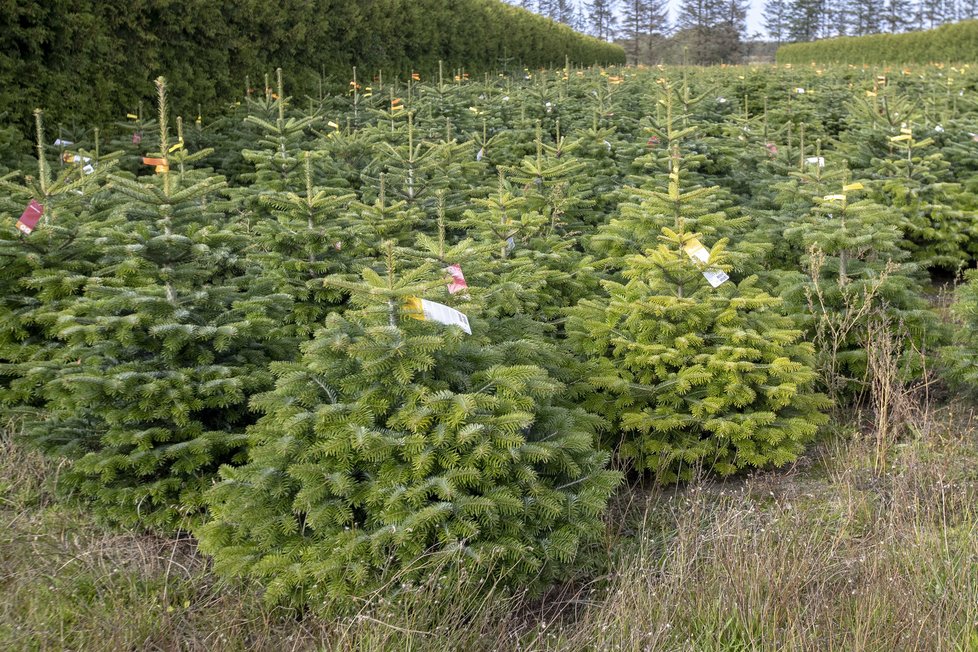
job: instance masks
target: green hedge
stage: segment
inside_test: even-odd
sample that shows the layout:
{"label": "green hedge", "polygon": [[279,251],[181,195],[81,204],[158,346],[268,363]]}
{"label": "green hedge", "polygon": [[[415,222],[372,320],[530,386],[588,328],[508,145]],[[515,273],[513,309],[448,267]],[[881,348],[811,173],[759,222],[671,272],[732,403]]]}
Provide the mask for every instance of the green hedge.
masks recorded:
{"label": "green hedge", "polygon": [[500,68],[503,61],[534,67],[565,62],[565,55],[577,63],[624,63],[622,48],[575,32],[568,27],[495,0],[144,0],[46,0],[35,2],[0,2],[0,116],[26,125],[35,106],[46,108],[50,120],[83,125],[118,120],[141,99],[153,97],[153,79],[162,74],[168,78],[175,109],[189,116],[200,102],[208,110],[240,94],[248,74],[254,81],[279,65],[284,70],[291,93],[316,90],[322,72],[346,85],[353,64],[368,74],[382,68],[386,74],[437,70],[437,61],[474,71]]}
{"label": "green hedge", "polygon": [[972,20],[939,27],[933,30],[900,34],[884,34],[856,37],[842,37],[804,43],[789,44],[779,48],[775,57],[778,63],[808,64],[812,62],[858,64],[958,62],[978,61],[978,21]]}

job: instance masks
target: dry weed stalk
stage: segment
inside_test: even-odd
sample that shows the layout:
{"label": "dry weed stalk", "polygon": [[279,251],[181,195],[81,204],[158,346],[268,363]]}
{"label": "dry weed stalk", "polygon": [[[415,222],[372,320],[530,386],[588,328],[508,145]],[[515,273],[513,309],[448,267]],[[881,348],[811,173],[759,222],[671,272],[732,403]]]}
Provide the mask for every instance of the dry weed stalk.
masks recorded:
{"label": "dry weed stalk", "polygon": [[[867,319],[878,306],[881,287],[898,267],[890,260],[879,275],[861,288],[850,283],[843,270],[834,281],[826,281],[821,277],[826,258],[826,253],[816,246],[809,249],[808,274],[811,282],[805,289],[807,305],[815,321],[814,344],[818,353],[819,370],[831,398],[836,401],[848,383],[859,382],[866,386],[867,378],[853,379],[843,374],[839,357],[847,343],[853,336],[860,340],[859,331],[866,328]],[[827,297],[828,284],[834,284],[838,290],[842,301],[842,307],[833,307]]]}

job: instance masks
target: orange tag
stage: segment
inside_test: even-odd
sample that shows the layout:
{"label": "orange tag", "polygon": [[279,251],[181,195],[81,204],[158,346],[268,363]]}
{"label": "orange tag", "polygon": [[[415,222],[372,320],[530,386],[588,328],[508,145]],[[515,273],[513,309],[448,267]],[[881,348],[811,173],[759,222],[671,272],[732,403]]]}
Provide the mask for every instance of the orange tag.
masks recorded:
{"label": "orange tag", "polygon": [[142,160],[144,165],[159,166],[167,166],[167,160],[163,158],[157,158],[143,157]]}

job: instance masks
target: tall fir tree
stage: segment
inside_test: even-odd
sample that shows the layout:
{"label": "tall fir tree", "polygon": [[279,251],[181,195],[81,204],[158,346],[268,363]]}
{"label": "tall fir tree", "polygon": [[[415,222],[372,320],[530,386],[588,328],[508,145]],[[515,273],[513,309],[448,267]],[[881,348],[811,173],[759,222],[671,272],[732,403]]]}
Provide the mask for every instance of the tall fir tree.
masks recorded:
{"label": "tall fir tree", "polygon": [[594,0],[586,3],[587,15],[591,33],[598,38],[605,40],[612,40],[617,32],[618,17],[617,16],[617,0]]}
{"label": "tall fir tree", "polygon": [[787,40],[788,30],[789,5],[787,0],[768,0],[764,6],[764,24],[768,37],[779,44]]}

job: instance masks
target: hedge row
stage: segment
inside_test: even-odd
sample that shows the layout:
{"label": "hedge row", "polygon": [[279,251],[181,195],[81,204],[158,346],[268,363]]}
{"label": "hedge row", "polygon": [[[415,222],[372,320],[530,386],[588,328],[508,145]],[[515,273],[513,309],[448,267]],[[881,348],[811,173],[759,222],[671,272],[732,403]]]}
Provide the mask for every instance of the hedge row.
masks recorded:
{"label": "hedge row", "polygon": [[884,34],[856,37],[841,37],[812,42],[791,44],[780,47],[776,55],[777,62],[803,64],[812,63],[879,64],[887,63],[898,64],[910,63],[965,62],[978,60],[978,21],[973,20],[942,26],[932,30],[899,34]]}
{"label": "hedge row", "polygon": [[85,125],[118,119],[143,99],[153,97],[153,79],[164,74],[169,81],[176,111],[195,115],[198,102],[207,110],[230,100],[244,88],[246,75],[255,81],[276,67],[283,67],[292,92],[315,92],[322,74],[346,85],[353,65],[370,74],[382,68],[387,75],[436,71],[439,59],[449,66],[475,71],[522,65],[564,64],[565,56],[578,63],[624,63],[622,48],[579,34],[567,27],[496,0],[156,0],[45,0],[36,2],[0,2],[0,106],[7,119],[26,124],[34,107],[45,107],[50,120]]}

